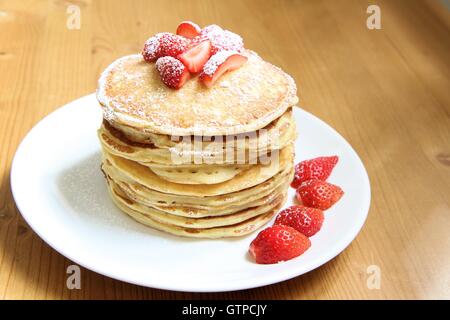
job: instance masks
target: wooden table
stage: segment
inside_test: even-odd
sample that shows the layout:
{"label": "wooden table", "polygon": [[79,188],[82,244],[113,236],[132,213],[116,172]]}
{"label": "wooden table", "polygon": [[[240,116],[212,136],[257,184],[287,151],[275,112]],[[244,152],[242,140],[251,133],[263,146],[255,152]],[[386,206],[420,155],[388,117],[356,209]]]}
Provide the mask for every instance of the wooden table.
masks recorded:
{"label": "wooden table", "polygon": [[[236,0],[218,1],[24,1],[0,1],[0,298],[60,299],[183,298],[321,299],[374,298],[450,298],[450,14],[438,1],[240,1]],[[20,141],[32,126],[47,114],[69,101],[94,91],[99,73],[114,59],[140,50],[145,39],[156,32],[174,30],[178,22],[189,18],[201,25],[216,23],[243,35],[247,47],[259,52],[261,56],[289,72],[297,81],[301,98],[301,106],[324,120],[339,131],[353,146],[362,158],[371,179],[372,202],[368,220],[357,238],[341,255],[317,270],[283,283],[246,291],[214,294],[176,293],[131,285],[82,269],[82,289],[69,291],[66,287],[66,267],[73,263],[49,247],[27,226],[14,204],[11,193],[9,175],[12,158]],[[366,28],[367,6],[376,3],[381,9],[381,31]],[[67,8],[72,2],[81,12],[81,29],[69,29]],[[367,282],[372,264],[381,271],[381,287],[369,289]]]}

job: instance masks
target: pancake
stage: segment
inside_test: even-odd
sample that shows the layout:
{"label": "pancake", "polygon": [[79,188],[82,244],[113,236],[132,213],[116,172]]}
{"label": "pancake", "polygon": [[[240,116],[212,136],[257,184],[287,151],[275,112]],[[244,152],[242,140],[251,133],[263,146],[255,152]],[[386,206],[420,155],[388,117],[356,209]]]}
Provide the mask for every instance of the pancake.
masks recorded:
{"label": "pancake", "polygon": [[[174,142],[169,136],[153,134],[152,140],[144,142],[136,142],[119,130],[105,121],[98,131],[98,135],[102,146],[112,154],[132,160],[148,166],[157,165],[164,165],[168,166],[193,164],[202,162],[220,164],[235,164],[238,158],[240,163],[257,163],[260,155],[266,154],[272,150],[283,148],[296,139],[295,124],[290,111],[256,134],[244,134],[236,136],[221,137],[220,141],[207,141],[192,142],[195,137],[182,137],[179,142]],[[230,149],[236,150],[233,157],[226,157]],[[160,148],[155,143],[159,144]]]}
{"label": "pancake", "polygon": [[211,238],[209,239],[228,237],[236,237],[243,236],[250,233],[266,224],[275,214],[281,207],[281,205],[277,206],[277,207],[257,216],[236,224],[219,227],[207,228],[188,228],[160,222],[126,206],[121,202],[117,200],[116,194],[110,194],[113,201],[120,210],[124,212],[137,221],[149,227],[175,235],[194,238]]}
{"label": "pancake", "polygon": [[[171,77],[183,71],[184,66],[172,59],[159,60],[158,66],[168,63],[160,71],[150,60],[162,53],[158,47],[151,47],[148,42],[143,53],[147,61],[139,54],[122,57],[106,68],[98,81],[97,98],[103,112],[103,121],[97,132],[103,156],[101,165],[112,200],[119,209],[138,222],[151,228],[179,236],[195,238],[209,238],[236,237],[248,234],[265,225],[285,203],[289,186],[294,174],[294,141],[297,135],[291,107],[298,103],[297,90],[294,80],[279,68],[261,59],[255,52],[244,49],[240,50],[242,64],[208,83],[206,78],[198,79],[200,73],[190,73],[191,80],[174,84]],[[212,63],[222,64],[221,55],[210,58],[203,71],[212,77]]]}
{"label": "pancake", "polygon": [[[295,127],[292,114],[292,108],[289,108],[286,112],[266,126],[256,131],[237,134],[229,136],[222,136],[219,142],[222,149],[236,145],[241,146],[240,141],[236,144],[236,140],[243,140],[245,144],[243,147],[247,149],[264,147],[269,149],[270,145],[262,145],[263,142],[269,142],[275,138],[282,140],[286,136],[290,134]],[[109,126],[117,130],[121,133],[122,137],[129,141],[140,143],[147,145],[151,145],[157,148],[169,148],[176,147],[182,142],[187,141],[193,143],[194,136],[178,136],[145,132],[141,129],[132,127],[111,121],[104,120],[104,125]],[[201,142],[203,148],[209,145],[215,144],[214,139],[210,139]],[[284,146],[284,142],[279,142],[280,148]]]}
{"label": "pancake", "polygon": [[104,165],[111,171],[118,171],[120,175],[125,177],[130,181],[134,181],[148,188],[165,193],[203,197],[225,194],[249,188],[264,182],[286,168],[291,165],[293,158],[293,147],[290,145],[279,151],[278,159],[272,160],[269,165],[254,165],[239,174],[232,179],[221,183],[208,185],[190,185],[188,189],[185,185],[168,181],[163,179],[152,172],[149,168],[132,161],[112,155],[106,152],[104,154],[105,158]]}
{"label": "pancake", "polygon": [[262,205],[247,208],[232,214],[216,216],[218,215],[199,218],[186,217],[174,215],[158,210],[154,208],[142,205],[131,200],[111,181],[109,185],[112,192],[112,196],[119,202],[130,209],[140,213],[144,216],[161,223],[174,225],[182,227],[198,229],[218,227],[237,224],[249,219],[265,213],[285,202],[285,194],[280,194],[273,198],[268,202]]}
{"label": "pancake", "polygon": [[210,150],[201,152],[189,151],[177,148],[157,148],[151,145],[137,144],[123,139],[112,133],[111,129],[102,124],[97,133],[103,148],[110,153],[123,158],[138,162],[146,166],[159,165],[173,166],[178,165],[199,164],[204,165],[205,163],[216,164],[235,164],[238,159],[244,164],[253,163],[258,163],[258,152],[250,152],[245,150],[233,153],[234,157],[227,157],[224,150],[220,149],[220,151],[216,152]]}
{"label": "pancake", "polygon": [[254,201],[249,201],[239,205],[219,207],[213,207],[206,209],[201,209],[182,207],[173,206],[167,207],[151,206],[161,211],[169,213],[173,215],[185,217],[197,217],[195,218],[218,216],[226,215],[235,213],[251,207],[256,207],[264,205],[271,202],[275,198],[286,194],[289,184],[285,184],[272,191],[267,195],[260,198]]}
{"label": "pancake", "polygon": [[121,180],[116,176],[112,177],[110,172],[105,168],[105,173],[108,180],[113,180],[127,196],[129,198],[139,203],[164,211],[169,212],[173,214],[190,217],[203,217],[207,216],[225,214],[238,211],[251,206],[273,193],[282,190],[286,191],[288,185],[292,179],[294,174],[292,166],[283,172],[257,186],[236,192],[218,196],[202,197],[188,196],[167,194],[152,190],[136,183],[128,183]]}
{"label": "pancake", "polygon": [[279,117],[290,107],[298,102],[295,83],[291,77],[278,68],[260,58],[256,53],[247,50],[243,53],[248,57],[248,61],[238,69],[223,74],[213,87],[207,88],[194,77],[178,90],[170,89],[162,84],[158,72],[153,63],[145,62],[140,54],[122,57],[111,64],[100,76],[97,94],[97,98],[103,109],[105,120],[140,129],[143,132],[171,135],[186,136],[190,135],[207,136],[236,134],[255,131],[264,127]]}
{"label": "pancake", "polygon": [[248,166],[230,165],[221,166],[213,165],[207,166],[197,166],[197,168],[181,167],[183,166],[161,168],[157,166],[149,166],[151,171],[160,177],[170,182],[188,184],[216,184],[230,180],[248,168]]}

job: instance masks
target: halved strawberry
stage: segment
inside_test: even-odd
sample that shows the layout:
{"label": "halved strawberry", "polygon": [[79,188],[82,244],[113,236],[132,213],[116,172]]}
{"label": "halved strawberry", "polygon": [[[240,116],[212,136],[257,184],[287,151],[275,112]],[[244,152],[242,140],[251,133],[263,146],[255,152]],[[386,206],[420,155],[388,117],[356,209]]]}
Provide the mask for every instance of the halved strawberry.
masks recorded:
{"label": "halved strawberry", "polygon": [[249,247],[249,253],[255,260],[259,264],[271,264],[289,260],[302,254],[311,246],[311,242],[307,237],[291,227],[283,225],[275,225],[262,230],[251,243]]}
{"label": "halved strawberry", "polygon": [[165,32],[163,33],[159,33],[154,36],[150,38],[145,42],[142,54],[145,61],[152,62],[161,57],[168,56],[176,57],[180,54],[187,50],[190,44],[190,40],[182,36],[177,35],[170,33]]}
{"label": "halved strawberry", "polygon": [[198,25],[191,21],[182,21],[178,26],[176,32],[177,35],[180,35],[185,37],[189,39],[192,39],[199,35],[200,35],[201,29]]}
{"label": "halved strawberry", "polygon": [[339,160],[338,156],[326,156],[324,157],[319,157],[312,159],[302,161],[295,166],[295,174],[294,179],[291,184],[291,187],[296,188],[303,182],[308,180],[315,179],[321,180],[325,181],[330,175],[333,169]]}
{"label": "halved strawberry", "polygon": [[210,57],[211,55],[211,44],[209,40],[206,40],[189,48],[188,50],[178,56],[178,58],[187,68],[191,72],[196,73],[202,70],[203,67]]}
{"label": "halved strawberry", "polygon": [[204,27],[200,32],[200,36],[207,38],[211,37],[224,31],[223,30],[219,25],[214,24]]}
{"label": "halved strawberry", "polygon": [[208,39],[211,43],[212,48],[211,51],[213,55],[219,51],[228,50],[228,51],[233,50],[239,52],[241,52],[243,48],[243,39],[238,35],[228,30],[224,30],[220,27],[216,25],[210,25],[201,30],[200,35],[192,39],[193,43],[199,43]]}
{"label": "halved strawberry", "polygon": [[226,30],[219,34],[214,34],[211,41],[212,45],[212,55],[219,51],[226,50],[233,50],[238,52],[242,51],[244,45],[243,40],[240,36],[230,31]]}
{"label": "halved strawberry", "polygon": [[203,72],[200,76],[201,81],[208,87],[211,87],[220,76],[225,72],[234,70],[238,68],[246,62],[249,59],[235,51],[220,51],[213,55],[206,63],[203,68]]}
{"label": "halved strawberry", "polygon": [[324,216],[323,212],[319,209],[298,205],[300,206],[291,206],[281,211],[277,216],[274,224],[276,225],[280,224],[289,226],[295,229],[306,236],[310,237],[317,233],[321,228],[324,220]]}
{"label": "halved strawberry", "polygon": [[344,193],[342,189],[338,186],[321,180],[314,179],[303,182],[298,188],[296,192],[297,199],[304,205],[310,207],[316,208],[322,210],[327,210],[333,205],[342,197]]}
{"label": "halved strawberry", "polygon": [[167,56],[176,57],[187,50],[190,44],[190,40],[182,36],[177,35],[170,33],[162,33],[159,40],[160,44],[160,52],[162,57]]}
{"label": "halved strawberry", "polygon": [[190,78],[190,74],[186,67],[180,61],[175,58],[168,56],[159,58],[156,62],[156,67],[160,74],[162,82],[168,86],[177,89],[183,86],[185,82]]}

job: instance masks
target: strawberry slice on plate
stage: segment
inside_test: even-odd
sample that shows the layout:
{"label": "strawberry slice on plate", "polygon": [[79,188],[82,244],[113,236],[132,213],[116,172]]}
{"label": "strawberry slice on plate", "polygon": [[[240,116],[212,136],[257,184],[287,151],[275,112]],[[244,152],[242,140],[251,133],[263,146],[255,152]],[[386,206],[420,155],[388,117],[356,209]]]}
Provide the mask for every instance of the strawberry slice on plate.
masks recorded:
{"label": "strawberry slice on plate", "polygon": [[297,206],[291,206],[281,211],[277,216],[275,221],[275,225],[286,225],[291,227],[308,237],[310,237],[317,233],[321,229],[324,219],[324,215],[322,211],[318,209],[314,208],[307,207],[301,205]]}
{"label": "strawberry slice on plate", "polygon": [[249,253],[255,260],[259,264],[272,264],[292,259],[304,253],[311,245],[310,240],[305,236],[293,228],[282,225],[275,225],[262,230],[251,243],[249,249]]}
{"label": "strawberry slice on plate", "polygon": [[198,25],[191,21],[182,21],[178,26],[176,32],[177,35],[183,36],[189,39],[192,39],[200,35],[201,29]]}
{"label": "strawberry slice on plate", "polygon": [[209,39],[198,44],[195,44],[186,51],[178,56],[178,58],[187,68],[190,72],[195,73],[201,71],[203,67],[210,57],[211,55],[211,44]]}
{"label": "strawberry slice on plate", "polygon": [[324,157],[319,157],[312,159],[302,161],[295,166],[295,174],[294,179],[291,184],[291,187],[296,188],[303,182],[308,181],[306,180],[316,179],[325,181],[330,175],[333,169],[339,160],[338,156],[326,156]]}
{"label": "strawberry slice on plate", "polygon": [[161,77],[162,82],[169,87],[176,89],[181,88],[184,84],[190,77],[190,74],[186,67],[180,61],[175,58],[168,56],[159,58],[156,62],[156,67]]}
{"label": "strawberry slice on plate", "polygon": [[220,76],[226,72],[234,70],[238,68],[244,64],[248,59],[248,58],[241,54],[236,51],[220,51],[213,55],[206,63],[203,68],[203,72],[200,76],[200,80],[208,87],[212,86]]}
{"label": "strawberry slice on plate", "polygon": [[298,200],[304,205],[310,207],[316,208],[322,210],[327,210],[332,206],[343,196],[344,192],[340,187],[330,183],[321,180],[313,179],[303,182],[298,188],[296,194]]}

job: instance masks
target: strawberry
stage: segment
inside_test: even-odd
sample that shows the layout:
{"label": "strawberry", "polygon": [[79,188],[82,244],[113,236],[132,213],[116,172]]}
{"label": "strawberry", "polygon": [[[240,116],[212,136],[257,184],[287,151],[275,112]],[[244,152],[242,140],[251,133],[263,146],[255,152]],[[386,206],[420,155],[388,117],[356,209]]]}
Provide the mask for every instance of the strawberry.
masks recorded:
{"label": "strawberry", "polygon": [[211,41],[212,43],[212,54],[214,54],[218,52],[218,51],[227,50],[229,51],[232,50],[239,52],[241,52],[243,48],[243,39],[238,35],[234,33],[227,30],[226,30],[219,34],[213,36]]}
{"label": "strawberry", "polygon": [[302,254],[310,247],[311,243],[308,238],[293,228],[282,225],[275,225],[262,230],[251,243],[249,249],[250,254],[258,264],[271,264],[289,260]]}
{"label": "strawberry", "polygon": [[291,184],[291,187],[296,188],[303,182],[308,180],[315,179],[321,180],[325,181],[330,175],[333,169],[338,161],[338,156],[331,156],[327,157],[318,157],[313,159],[307,160],[302,161],[295,166],[295,174],[294,179]]}
{"label": "strawberry", "polygon": [[159,33],[154,36],[150,38],[145,42],[144,47],[142,53],[145,61],[152,62],[161,57],[168,56],[176,57],[180,54],[187,50],[190,43],[190,40],[182,36],[177,35],[170,33],[164,32],[166,33]]}
{"label": "strawberry", "polygon": [[310,237],[317,233],[321,228],[324,220],[324,216],[322,211],[318,209],[303,206],[292,206],[285,209],[280,212],[276,218],[275,225],[284,225],[289,226],[295,229],[304,235]]}
{"label": "strawberry", "polygon": [[243,42],[242,38],[238,35],[228,30],[224,30],[220,27],[216,25],[210,25],[201,30],[200,35],[191,40],[195,43],[199,43],[206,40],[210,40],[212,48],[211,50],[213,54],[224,50],[241,52],[243,48]]}
{"label": "strawberry", "polygon": [[168,56],[159,58],[156,62],[156,67],[160,74],[162,82],[168,86],[177,89],[183,86],[185,82],[190,78],[190,74],[186,67],[180,61],[175,58]]}
{"label": "strawberry", "polygon": [[160,46],[160,41],[161,33],[159,33],[154,36],[150,38],[145,42],[144,47],[142,51],[142,55],[145,61],[150,62],[155,62],[157,58],[161,57]]}
{"label": "strawberry", "polygon": [[234,70],[238,68],[249,59],[235,51],[220,51],[213,55],[206,63],[203,68],[203,72],[200,76],[200,80],[208,87],[211,87],[220,76],[225,72]]}
{"label": "strawberry", "polygon": [[340,187],[327,182],[315,179],[314,179],[303,182],[298,188],[296,194],[298,200],[306,206],[315,208],[323,210],[326,210],[336,203],[343,195],[344,193]]}
{"label": "strawberry", "polygon": [[224,31],[220,26],[216,25],[209,25],[201,30],[199,35],[191,39],[191,45],[193,45],[198,44],[207,40],[212,41],[212,39],[218,36],[224,32]]}
{"label": "strawberry", "polygon": [[192,39],[199,35],[200,35],[201,29],[198,25],[193,22],[189,21],[182,21],[178,26],[176,32],[177,35],[180,35],[185,37],[189,39]]}
{"label": "strawberry", "polygon": [[190,42],[191,41],[182,36],[177,35],[170,33],[162,33],[159,42],[160,44],[161,56],[167,56],[176,57],[180,54],[184,52],[188,49]]}
{"label": "strawberry", "polygon": [[195,73],[201,71],[203,67],[210,57],[211,55],[211,44],[209,40],[206,40],[189,48],[188,50],[178,56],[178,59],[187,67],[189,71]]}
{"label": "strawberry", "polygon": [[200,32],[200,36],[205,38],[206,39],[210,38],[217,34],[219,34],[223,32],[223,29],[219,26],[214,24],[204,27]]}

